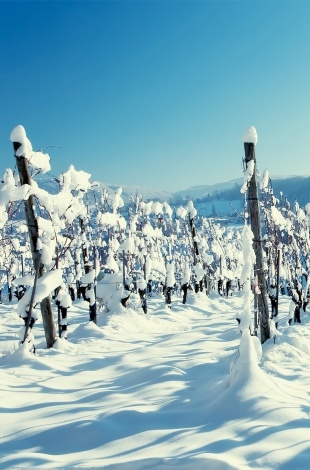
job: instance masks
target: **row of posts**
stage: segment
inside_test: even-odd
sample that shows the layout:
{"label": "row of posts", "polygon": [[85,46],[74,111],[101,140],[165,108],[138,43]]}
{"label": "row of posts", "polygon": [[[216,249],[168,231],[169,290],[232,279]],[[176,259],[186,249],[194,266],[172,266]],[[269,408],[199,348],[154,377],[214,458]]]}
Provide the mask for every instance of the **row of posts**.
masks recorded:
{"label": "row of posts", "polygon": [[[251,227],[254,237],[253,242],[253,246],[256,257],[256,265],[255,269],[257,276],[260,289],[260,293],[257,297],[257,305],[260,321],[261,343],[264,343],[270,336],[267,289],[263,263],[263,245],[258,193],[258,187],[256,179],[256,167],[255,144],[251,142],[245,142],[244,145],[246,167],[252,159],[254,162],[254,171],[248,185],[247,197],[248,199]],[[44,266],[41,262],[41,257],[40,252],[37,248],[38,232],[38,224],[33,209],[34,205],[33,196],[31,195],[24,201],[26,221],[28,228],[29,237],[32,256],[35,272],[38,278],[42,277],[44,273]],[[50,298],[49,296],[41,301],[41,311],[47,346],[48,348],[54,345],[56,335]],[[27,184],[31,186],[31,180],[28,169],[28,160],[23,156],[18,156],[17,152],[21,145],[19,142],[13,142],[14,151],[21,185]],[[193,220],[190,218],[191,231],[194,244],[195,256],[199,257],[198,246],[195,237],[196,235]],[[92,314],[96,320],[96,311]]]}

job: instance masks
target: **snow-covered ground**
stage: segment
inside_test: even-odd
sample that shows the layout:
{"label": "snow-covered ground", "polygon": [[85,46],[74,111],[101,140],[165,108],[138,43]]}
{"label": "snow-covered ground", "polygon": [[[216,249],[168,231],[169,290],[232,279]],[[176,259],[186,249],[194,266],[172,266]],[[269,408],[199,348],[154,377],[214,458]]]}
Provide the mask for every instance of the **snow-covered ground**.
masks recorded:
{"label": "snow-covered ground", "polygon": [[46,349],[40,318],[34,328],[36,355],[29,352],[27,347],[18,345],[18,332],[23,324],[16,313],[16,304],[3,303],[0,307],[0,469],[67,468],[140,470],[177,468],[191,470],[264,469],[298,470],[310,468],[310,316],[304,313],[301,325],[287,326],[289,297],[280,297],[279,331],[275,341],[270,340],[263,345],[262,361],[257,365],[256,340],[246,332],[242,338],[238,335],[236,317],[242,309],[243,295],[235,292],[232,297],[224,298],[213,292],[210,297],[190,292],[188,304],[182,305],[180,297],[173,297],[172,310],[166,308],[163,297],[155,295],[148,300],[148,314],[132,308],[117,314],[99,312],[97,325],[88,321],[88,303],[78,299],[69,311],[68,340],[58,339],[52,349]]}

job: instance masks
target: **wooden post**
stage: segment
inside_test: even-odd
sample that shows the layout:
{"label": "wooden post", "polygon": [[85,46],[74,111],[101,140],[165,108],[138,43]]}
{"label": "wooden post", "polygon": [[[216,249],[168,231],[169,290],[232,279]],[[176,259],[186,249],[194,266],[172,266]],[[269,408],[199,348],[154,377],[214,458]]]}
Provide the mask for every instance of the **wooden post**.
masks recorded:
{"label": "wooden post", "polygon": [[[85,274],[90,272],[90,267],[88,257],[88,252],[87,243],[83,241],[82,249],[82,253],[84,265]],[[80,226],[82,237],[84,233],[86,239],[86,233],[83,219],[81,217],[79,221],[80,222]]]}
{"label": "wooden post", "polygon": [[245,140],[244,145],[246,169],[250,161],[254,160],[254,169],[253,174],[248,184],[248,190],[247,192],[251,226],[254,237],[253,242],[253,247],[256,257],[256,262],[255,271],[257,276],[260,293],[257,297],[258,312],[260,320],[261,340],[262,345],[270,336],[270,331],[268,305],[267,290],[267,285],[265,277],[263,262],[263,249],[261,227],[261,223],[256,175],[256,169],[255,146],[254,142],[246,142]]}
{"label": "wooden post", "polygon": [[275,322],[276,330],[278,327],[278,320],[279,302],[279,292],[280,286],[279,288],[280,280],[280,273],[281,255],[281,251],[282,250],[278,249],[277,254],[277,280],[276,299],[276,307],[274,316],[275,318]]}
{"label": "wooden post", "polygon": [[194,250],[194,265],[196,265],[199,258],[199,253],[198,244],[196,238],[196,230],[194,222],[194,219],[189,214],[189,221],[191,232],[193,242]]}
{"label": "wooden post", "polygon": [[[81,297],[81,295],[80,280],[76,280],[77,299],[80,299]],[[80,264],[78,260],[76,258],[74,265],[75,263],[75,273],[77,277],[78,271],[77,266]],[[76,253],[75,251],[75,255],[76,257]]]}
{"label": "wooden post", "polygon": [[[26,220],[27,224],[34,267],[34,270],[39,272],[38,277],[42,277],[44,273],[44,266],[41,262],[41,257],[40,252],[37,248],[38,234],[38,224],[33,209],[34,203],[33,196],[31,195],[24,202]],[[56,334],[50,298],[49,296],[41,301],[41,311],[47,346],[49,348],[53,346],[56,338]],[[26,184],[31,185],[31,180],[28,169],[28,161],[25,157],[15,155],[21,144],[18,142],[13,142],[14,151],[21,184],[22,185]]]}
{"label": "wooden post", "polygon": [[[56,301],[57,309],[58,327],[58,335],[60,339],[61,337],[62,328],[61,321],[61,309],[59,301]],[[58,269],[59,263],[59,251],[57,245],[56,248],[55,253],[56,257],[55,261],[56,269]],[[54,294],[55,299],[56,299],[60,290],[60,285],[59,287],[55,289]]]}
{"label": "wooden post", "polygon": [[254,335],[257,336],[258,328],[258,309],[257,300],[257,296],[254,292]]}
{"label": "wooden post", "polygon": [[122,250],[122,267],[123,281],[123,285],[124,289],[126,287],[125,274],[125,252],[126,251]]}
{"label": "wooden post", "polygon": [[144,267],[143,271],[144,275],[143,277],[146,283],[146,287],[145,287],[142,300],[142,308],[145,314],[147,314],[147,287],[146,270],[146,256],[144,256]]}
{"label": "wooden post", "polygon": [[[96,277],[94,280],[94,286],[93,284],[95,302],[93,306],[90,307],[90,321],[93,321],[96,325],[97,323],[97,310],[96,291]],[[96,248],[97,247],[93,246],[93,257],[94,271],[96,268],[97,256],[96,252]]]}
{"label": "wooden post", "polygon": [[[191,232],[193,242],[194,252],[194,266],[196,266],[200,259],[199,254],[199,250],[197,241],[196,236],[196,230],[194,222],[194,218],[189,213],[189,221]],[[200,288],[199,282],[198,282],[196,278],[195,285],[195,293],[198,293]]]}
{"label": "wooden post", "polygon": [[7,271],[7,277],[8,293],[8,298],[9,302],[11,302],[13,298],[12,291],[11,277],[9,273],[9,271]]}
{"label": "wooden post", "polygon": [[37,269],[36,268],[34,283],[32,289],[31,296],[28,313],[25,326],[25,331],[23,341],[22,343],[24,343],[27,337],[30,325],[31,318],[34,300],[35,293],[36,289],[37,281],[39,273],[39,265]]}
{"label": "wooden post", "polygon": [[24,276],[24,258],[22,253],[21,255],[21,268],[22,276]]}

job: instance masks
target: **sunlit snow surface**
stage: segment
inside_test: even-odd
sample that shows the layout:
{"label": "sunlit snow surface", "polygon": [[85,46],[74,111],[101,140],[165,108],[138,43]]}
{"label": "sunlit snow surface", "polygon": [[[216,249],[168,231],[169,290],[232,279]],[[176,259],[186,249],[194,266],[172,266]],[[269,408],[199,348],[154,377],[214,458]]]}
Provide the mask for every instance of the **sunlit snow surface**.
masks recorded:
{"label": "sunlit snow surface", "polygon": [[281,296],[279,330],[275,343],[271,340],[264,344],[261,364],[257,364],[253,338],[245,332],[241,348],[235,317],[242,310],[243,298],[238,292],[226,299],[212,293],[210,299],[200,292],[197,296],[191,292],[187,305],[182,305],[181,298],[173,296],[172,309],[165,308],[164,298],[155,295],[148,300],[148,314],[132,309],[118,315],[99,312],[98,326],[88,321],[88,303],[76,300],[69,311],[68,340],[58,339],[54,348],[46,350],[40,315],[34,329],[36,355],[31,354],[26,347],[18,347],[18,332],[22,324],[16,313],[16,305],[0,304],[0,469],[36,468],[77,469],[165,470],[173,468],[193,470],[264,469],[298,470],[310,468],[310,316],[303,314],[302,325],[286,326],[289,299]]}

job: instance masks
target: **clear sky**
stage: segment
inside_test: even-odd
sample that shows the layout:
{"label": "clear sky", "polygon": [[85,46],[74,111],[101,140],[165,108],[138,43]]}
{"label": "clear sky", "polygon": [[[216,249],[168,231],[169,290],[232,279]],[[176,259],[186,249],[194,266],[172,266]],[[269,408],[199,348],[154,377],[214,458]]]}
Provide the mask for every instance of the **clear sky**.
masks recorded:
{"label": "clear sky", "polygon": [[261,173],[266,166],[271,175],[310,174],[310,151],[308,141],[310,129],[310,1],[227,0],[201,1],[156,0],[152,1],[5,1],[1,0],[0,8],[0,171],[15,165],[10,137],[11,129],[22,123],[35,149],[52,146],[46,150],[51,157],[52,174],[58,175],[72,164],[78,169],[92,173],[92,178],[107,183],[171,191],[186,189],[192,186],[224,182],[242,176],[243,133],[252,124],[258,131],[257,160]]}

